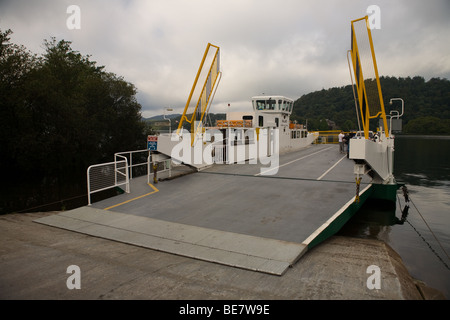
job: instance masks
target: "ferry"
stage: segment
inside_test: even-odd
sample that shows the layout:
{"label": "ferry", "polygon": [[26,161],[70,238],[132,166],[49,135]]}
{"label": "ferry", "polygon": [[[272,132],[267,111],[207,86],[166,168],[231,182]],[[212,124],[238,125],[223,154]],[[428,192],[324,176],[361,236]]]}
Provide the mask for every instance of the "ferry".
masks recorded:
{"label": "ferry", "polygon": [[[219,121],[212,127],[205,127],[205,119],[220,78],[218,47],[209,44],[176,132],[148,137],[148,145],[147,176],[130,179],[131,168],[136,165],[131,155],[117,154],[114,162],[90,166],[87,171],[88,195],[109,188],[124,188],[125,192],[117,196],[93,203],[89,200],[88,206],[40,219],[37,222],[152,249],[212,262],[281,276],[309,250],[332,236],[357,212],[369,197],[390,200],[395,204],[398,185],[393,174],[394,138],[388,128],[367,17],[352,21],[352,40],[350,53],[355,84],[354,97],[361,134],[350,140],[349,158],[341,154],[337,145],[313,144],[319,133],[310,132],[301,125],[290,121],[295,101],[280,95],[254,96],[251,100],[252,109],[247,112],[228,112],[226,120]],[[169,177],[171,162],[194,168],[193,173],[158,183],[156,175],[157,162],[169,164]],[[212,47],[216,49],[197,102],[190,103],[207,54]],[[380,118],[381,122],[376,141],[371,139],[369,121]],[[362,69],[375,72],[377,83],[364,80]],[[356,35],[368,38],[369,48],[357,47]],[[369,60],[373,62],[367,66],[360,63]],[[185,123],[190,124],[190,130],[183,129]],[[150,183],[151,174],[154,182]]]}

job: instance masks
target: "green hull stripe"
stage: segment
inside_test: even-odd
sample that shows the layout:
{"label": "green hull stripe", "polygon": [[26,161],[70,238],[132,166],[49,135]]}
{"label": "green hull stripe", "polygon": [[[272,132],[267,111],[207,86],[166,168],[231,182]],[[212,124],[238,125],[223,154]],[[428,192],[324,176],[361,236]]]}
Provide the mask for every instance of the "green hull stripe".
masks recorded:
{"label": "green hull stripe", "polygon": [[342,213],[338,216],[307,245],[309,250],[310,249],[327,239],[339,231],[356,212],[360,209],[367,199],[372,198],[387,200],[391,201],[396,202],[396,194],[400,184],[388,185],[384,185],[372,184],[370,188],[360,195],[360,202],[353,202],[344,209]]}

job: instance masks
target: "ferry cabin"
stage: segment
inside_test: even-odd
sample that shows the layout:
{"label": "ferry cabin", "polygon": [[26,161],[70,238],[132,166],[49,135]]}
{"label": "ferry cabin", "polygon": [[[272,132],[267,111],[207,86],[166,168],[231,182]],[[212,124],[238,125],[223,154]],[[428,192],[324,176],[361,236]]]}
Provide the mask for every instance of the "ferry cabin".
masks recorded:
{"label": "ferry cabin", "polygon": [[[306,129],[302,125],[291,122],[290,117],[293,109],[294,101],[284,96],[256,96],[252,98],[252,110],[247,112],[228,112],[226,120],[218,120],[216,129],[220,130],[219,138],[223,136],[222,142],[215,137],[207,134],[204,143],[212,142],[215,144],[213,152],[216,162],[232,163],[255,158],[270,156],[276,153],[283,153],[300,149],[309,145],[317,138],[317,134],[308,133]],[[238,159],[239,155],[243,156],[246,159]]]}

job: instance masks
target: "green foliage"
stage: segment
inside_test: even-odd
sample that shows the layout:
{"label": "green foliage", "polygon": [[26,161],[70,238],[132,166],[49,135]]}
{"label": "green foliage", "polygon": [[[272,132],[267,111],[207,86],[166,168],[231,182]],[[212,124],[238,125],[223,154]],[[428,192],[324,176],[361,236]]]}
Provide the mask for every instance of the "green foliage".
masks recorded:
{"label": "green foliage", "polygon": [[60,191],[63,186],[75,183],[82,185],[83,192],[86,175],[86,170],[89,165],[112,160],[115,152],[141,149],[145,148],[146,134],[150,128],[146,127],[141,117],[141,107],[136,98],[136,88],[121,77],[106,71],[94,61],[71,48],[71,42],[53,39],[44,41],[45,53],[39,57],[26,51],[24,47],[13,44],[8,40],[12,30],[0,31],[0,126],[0,136],[1,150],[0,165],[6,174],[6,183],[29,183],[40,188],[53,189]]}
{"label": "green foliage", "polygon": [[[416,76],[412,78],[381,77],[380,80],[386,113],[388,114],[393,110],[401,111],[401,103],[395,100],[393,105],[388,104],[391,98],[403,98],[405,105],[405,112],[402,118],[405,133],[430,134],[449,134],[450,104],[450,81],[446,79],[432,78],[427,81],[422,77]],[[347,130],[351,128],[356,130],[357,122],[355,104],[351,85],[341,87],[337,87],[326,90],[317,91],[304,95],[294,102],[293,118],[305,122],[307,118],[309,130],[323,130],[323,120],[328,119],[334,121],[339,129]],[[429,117],[438,118],[442,120],[431,127],[423,128],[423,126],[430,124]],[[379,121],[373,120],[371,130],[375,129]]]}
{"label": "green foliage", "polygon": [[346,121],[356,121],[354,102],[351,86],[338,88],[324,89],[304,95],[294,102],[293,116],[298,118],[299,122],[304,123],[308,120],[308,130],[325,130],[336,129],[328,126],[326,119],[333,121],[339,128],[343,127]]}
{"label": "green foliage", "polygon": [[441,119],[436,117],[430,116],[420,117],[412,120],[408,122],[408,123],[404,128],[404,132],[408,134],[437,135],[450,135],[450,119]]}

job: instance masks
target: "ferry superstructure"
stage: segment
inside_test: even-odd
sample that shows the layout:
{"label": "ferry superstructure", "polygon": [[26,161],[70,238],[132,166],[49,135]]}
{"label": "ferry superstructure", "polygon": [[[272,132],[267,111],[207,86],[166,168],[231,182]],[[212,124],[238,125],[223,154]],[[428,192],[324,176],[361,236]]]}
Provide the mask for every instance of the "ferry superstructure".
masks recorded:
{"label": "ferry superstructure", "polygon": [[298,150],[307,146],[314,142],[318,136],[318,132],[308,132],[307,128],[302,124],[297,124],[290,120],[291,115],[294,107],[294,101],[287,97],[275,95],[265,95],[261,96],[256,96],[252,97],[252,112],[233,112],[227,113],[227,121],[218,121],[218,125],[222,127],[238,128],[246,122],[246,125],[252,127],[256,133],[261,130],[269,128],[273,130],[278,130],[278,135],[279,153],[283,153]]}
{"label": "ferry superstructure", "polygon": [[190,132],[181,130],[170,135],[162,134],[158,136],[158,152],[182,163],[196,167],[200,169],[215,163],[224,164],[240,163],[247,160],[251,163],[270,160],[284,153],[299,150],[312,144],[318,137],[318,132],[308,132],[304,126],[290,121],[290,116],[292,112],[294,101],[286,97],[277,95],[273,96],[256,96],[252,98],[250,112],[228,112],[226,120],[218,120],[216,126],[210,127],[203,127],[194,134]]}

